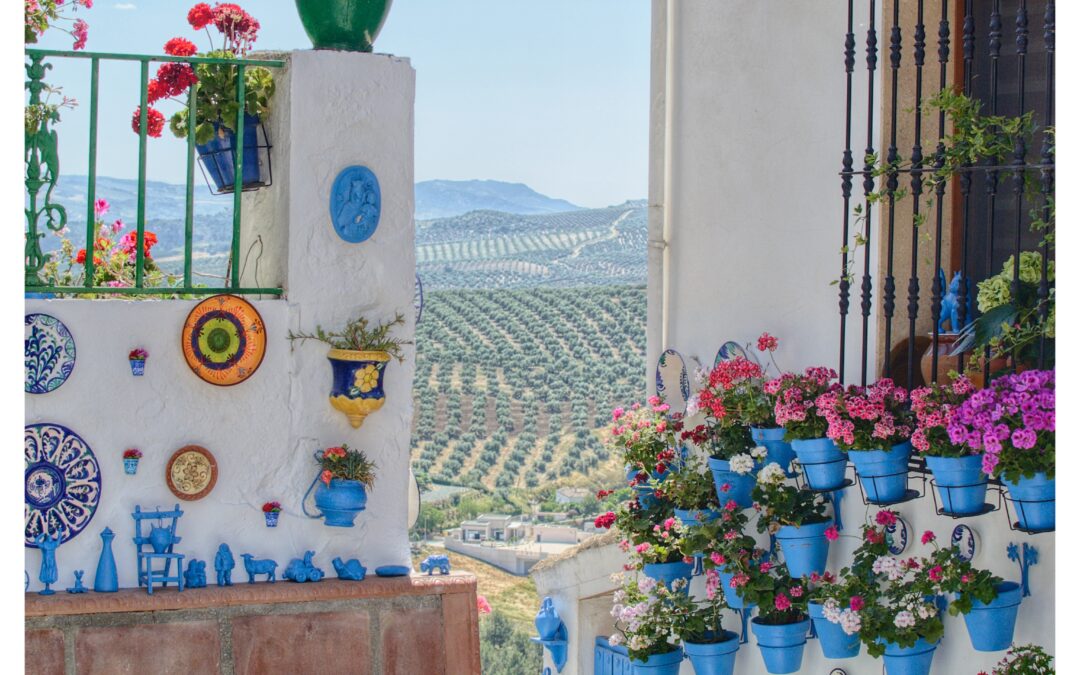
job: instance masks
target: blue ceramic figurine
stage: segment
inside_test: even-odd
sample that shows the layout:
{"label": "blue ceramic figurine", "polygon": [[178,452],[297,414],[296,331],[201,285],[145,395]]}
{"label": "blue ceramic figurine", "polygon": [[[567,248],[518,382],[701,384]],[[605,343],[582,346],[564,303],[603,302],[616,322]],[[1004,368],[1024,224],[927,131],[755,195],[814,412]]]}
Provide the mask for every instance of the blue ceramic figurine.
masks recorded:
{"label": "blue ceramic figurine", "polygon": [[333,559],[332,563],[339,579],[357,581],[362,581],[366,575],[366,568],[356,559],[351,559],[347,561],[343,561],[339,556]]}
{"label": "blue ceramic figurine", "polygon": [[400,565],[388,565],[378,567],[375,571],[377,576],[382,577],[390,577],[405,576],[409,575],[411,571],[408,566]]}
{"label": "blue ceramic figurine", "polygon": [[60,543],[60,536],[59,532],[55,537],[51,537],[46,533],[42,533],[36,538],[35,542],[42,553],[42,559],[39,579],[46,587],[38,593],[42,595],[51,595],[56,593],[49,587],[58,580],[58,572],[56,562],[55,552]]}
{"label": "blue ceramic figurine", "polygon": [[313,565],[313,560],[314,551],[307,551],[302,559],[292,559],[283,573],[283,578],[296,582],[303,583],[309,581],[317,582],[323,578],[324,572]]}
{"label": "blue ceramic figurine", "polygon": [[435,570],[439,570],[441,574],[446,575],[450,573],[450,563],[447,555],[431,555],[421,562],[420,568],[421,572],[426,572],[430,577]]}
{"label": "blue ceramic figurine", "polygon": [[263,560],[256,559],[250,554],[244,553],[241,557],[243,558],[245,570],[247,572],[250,584],[254,584],[256,575],[263,574],[267,575],[266,581],[273,584],[276,580],[276,569],[278,565],[275,561],[267,559]]}
{"label": "blue ceramic figurine", "polygon": [[224,543],[219,546],[214,561],[214,568],[217,574],[217,586],[232,586],[231,575],[232,571],[235,567],[235,561],[228,545]]}
{"label": "blue ceramic figurine", "polygon": [[112,542],[115,535],[107,526],[100,534],[102,541],[102,548],[97,568],[93,590],[98,593],[118,592],[118,574],[112,550]]}
{"label": "blue ceramic figurine", "polygon": [[187,570],[184,574],[185,586],[188,588],[205,588],[207,584],[206,573],[206,562],[195,559],[189,561]]}
{"label": "blue ceramic figurine", "polygon": [[85,570],[74,570],[75,584],[74,586],[65,590],[71,594],[78,594],[85,593],[89,590],[83,585],[82,578]]}

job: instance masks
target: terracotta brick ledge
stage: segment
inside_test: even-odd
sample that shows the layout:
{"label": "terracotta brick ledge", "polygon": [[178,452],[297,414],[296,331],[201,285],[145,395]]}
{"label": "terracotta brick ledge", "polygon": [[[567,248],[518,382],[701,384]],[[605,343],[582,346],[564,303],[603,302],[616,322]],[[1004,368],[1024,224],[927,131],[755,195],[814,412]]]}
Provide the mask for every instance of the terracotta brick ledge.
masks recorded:
{"label": "terracotta brick ledge", "polygon": [[414,575],[406,577],[377,577],[372,574],[360,582],[326,579],[319,582],[298,583],[280,580],[276,583],[236,581],[230,588],[212,585],[199,589],[189,589],[179,592],[173,587],[155,590],[152,596],[143,588],[123,589],[115,593],[58,594],[51,596],[41,596],[36,593],[25,594],[25,618],[74,615],[204,609],[233,606],[371,599],[408,596],[463,594],[475,594],[476,578],[468,573],[454,572],[449,575]]}

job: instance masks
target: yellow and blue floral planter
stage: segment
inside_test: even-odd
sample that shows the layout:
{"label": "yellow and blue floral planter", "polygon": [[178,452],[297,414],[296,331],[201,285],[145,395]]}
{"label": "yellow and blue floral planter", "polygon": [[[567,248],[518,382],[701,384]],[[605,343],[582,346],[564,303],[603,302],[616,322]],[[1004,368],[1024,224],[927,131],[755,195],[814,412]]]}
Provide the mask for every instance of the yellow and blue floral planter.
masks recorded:
{"label": "yellow and blue floral planter", "polygon": [[331,349],[328,355],[333,374],[333,384],[329,399],[332,406],[346,415],[353,428],[360,428],[367,416],[381,408],[385,402],[385,393],[383,389],[383,380],[386,366],[391,357],[388,353],[379,351],[359,351]]}

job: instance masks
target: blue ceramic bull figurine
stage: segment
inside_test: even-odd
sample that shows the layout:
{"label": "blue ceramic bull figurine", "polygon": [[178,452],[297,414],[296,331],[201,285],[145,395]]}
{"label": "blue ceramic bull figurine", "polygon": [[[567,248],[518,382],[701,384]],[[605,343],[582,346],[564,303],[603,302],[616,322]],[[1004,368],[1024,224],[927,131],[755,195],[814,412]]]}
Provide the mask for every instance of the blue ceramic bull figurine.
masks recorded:
{"label": "blue ceramic bull figurine", "polygon": [[266,582],[273,583],[276,581],[276,569],[279,564],[272,560],[257,560],[250,554],[245,553],[241,556],[244,561],[244,566],[249,578],[249,583],[255,583],[255,576],[261,574],[266,574]]}
{"label": "blue ceramic bull figurine", "polygon": [[426,572],[429,576],[433,574],[435,570],[439,570],[442,575],[450,574],[450,563],[447,555],[431,555],[421,562],[420,568],[422,572]]}

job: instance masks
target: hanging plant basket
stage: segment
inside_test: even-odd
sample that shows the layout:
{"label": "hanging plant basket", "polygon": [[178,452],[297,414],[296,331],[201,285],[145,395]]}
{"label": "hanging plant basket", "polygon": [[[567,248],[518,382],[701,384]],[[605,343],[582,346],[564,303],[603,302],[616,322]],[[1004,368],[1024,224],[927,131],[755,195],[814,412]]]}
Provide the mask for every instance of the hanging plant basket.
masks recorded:
{"label": "hanging plant basket", "polygon": [[[209,143],[196,145],[199,164],[209,188],[213,194],[232,194],[235,188],[235,175],[236,141],[234,132],[222,126],[221,122],[214,122],[215,135]],[[271,145],[264,126],[258,116],[245,114],[243,142],[242,191],[253,191],[272,185]]]}

